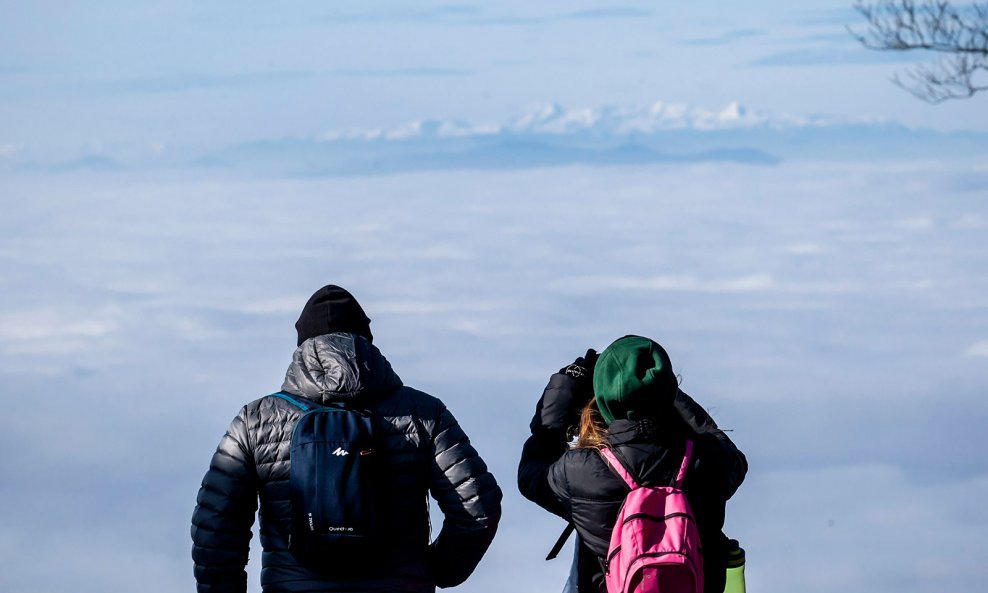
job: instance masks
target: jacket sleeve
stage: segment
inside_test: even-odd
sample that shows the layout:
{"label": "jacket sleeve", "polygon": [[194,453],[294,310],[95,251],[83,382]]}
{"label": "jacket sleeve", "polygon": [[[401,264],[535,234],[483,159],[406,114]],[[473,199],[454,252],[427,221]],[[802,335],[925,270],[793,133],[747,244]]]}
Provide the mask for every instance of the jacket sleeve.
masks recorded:
{"label": "jacket sleeve", "polygon": [[734,494],[743,481],[748,468],[746,457],[731,440],[724,431],[720,429],[704,408],[684,392],[680,390],[674,400],[674,404],[679,414],[691,430],[703,440],[715,442],[716,457],[710,455],[711,461],[715,460],[720,469],[725,481],[723,488],[728,499]]}
{"label": "jacket sleeve", "polygon": [[522,495],[550,512],[570,520],[569,502],[557,493],[566,492],[563,468],[557,463],[568,450],[566,435],[572,412],[566,408],[572,400],[572,391],[575,387],[572,378],[562,373],[557,373],[552,376],[541,397],[530,425],[532,434],[524,444],[518,470],[518,488]]}
{"label": "jacket sleeve", "polygon": [[442,528],[431,548],[433,574],[438,587],[452,587],[464,582],[476,568],[494,537],[500,517],[502,493],[493,476],[451,413],[443,406],[435,426],[432,442],[434,456],[432,465],[430,490],[444,516]]}
{"label": "jacket sleeve", "polygon": [[718,461],[723,458],[722,446],[713,435],[706,433],[699,436],[695,451],[700,461],[695,470],[688,474],[686,488],[687,494],[694,512],[700,537],[704,562],[705,584],[705,591],[723,591],[724,585],[728,539],[723,532],[726,512],[727,492],[725,488],[725,469]]}
{"label": "jacket sleeve", "polygon": [[192,520],[193,560],[198,593],[245,593],[247,589],[246,567],[254,517],[257,509],[257,485],[256,473],[248,442],[246,419],[246,407],[233,421],[217,447],[201,486]]}

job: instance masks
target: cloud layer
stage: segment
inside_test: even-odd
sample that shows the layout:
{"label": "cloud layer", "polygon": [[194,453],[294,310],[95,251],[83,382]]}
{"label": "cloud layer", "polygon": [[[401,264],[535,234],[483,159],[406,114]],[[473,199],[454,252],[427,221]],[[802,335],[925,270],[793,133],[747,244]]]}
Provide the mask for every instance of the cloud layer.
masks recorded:
{"label": "cloud layer", "polygon": [[[0,510],[1,583],[10,593],[131,590],[174,591],[192,586],[187,523],[208,457],[230,418],[243,403],[278,388],[295,342],[292,324],[308,293],[325,282],[338,282],[356,293],[373,319],[376,340],[405,382],[444,398],[485,457],[507,492],[505,527],[469,589],[483,593],[553,590],[561,585],[566,562],[541,563],[561,524],[514,493],[513,476],[530,415],[548,374],[583,352],[629,332],[650,335],[667,345],[685,389],[705,404],[751,458],[751,476],[729,508],[729,531],[749,547],[751,583],[770,593],[793,590],[898,592],[975,589],[985,575],[972,559],[983,556],[985,473],[984,341],[988,335],[984,191],[970,181],[984,175],[983,162],[972,160],[782,161],[771,168],[719,163],[650,164],[294,179],[137,179],[107,174],[80,186],[65,176],[19,177],[7,183],[7,210],[0,224],[0,383],[7,412],[0,420],[4,505]],[[934,556],[949,572],[930,564],[902,564],[910,537],[939,529],[950,535]],[[65,554],[58,571],[39,571],[35,554],[38,544]],[[834,541],[854,542],[834,552]]]}

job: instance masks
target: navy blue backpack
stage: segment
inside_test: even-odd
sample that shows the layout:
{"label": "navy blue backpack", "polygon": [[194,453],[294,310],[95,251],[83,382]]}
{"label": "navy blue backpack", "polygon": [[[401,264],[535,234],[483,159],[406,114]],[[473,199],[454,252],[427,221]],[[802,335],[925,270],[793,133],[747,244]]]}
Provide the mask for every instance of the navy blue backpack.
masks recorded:
{"label": "navy blue backpack", "polygon": [[292,530],[289,540],[289,548],[296,557],[309,564],[325,564],[331,562],[333,566],[357,566],[371,560],[376,544],[376,508],[379,456],[376,448],[373,419],[369,412],[340,405],[323,406],[302,398],[281,393],[271,394],[291,403],[303,411],[293,431],[290,448],[290,497],[292,508]]}

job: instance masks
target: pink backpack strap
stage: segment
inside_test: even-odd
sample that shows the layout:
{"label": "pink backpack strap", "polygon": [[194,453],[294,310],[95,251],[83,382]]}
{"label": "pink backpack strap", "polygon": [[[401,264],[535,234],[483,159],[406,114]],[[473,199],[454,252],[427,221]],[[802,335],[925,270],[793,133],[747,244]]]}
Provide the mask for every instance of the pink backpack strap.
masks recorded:
{"label": "pink backpack strap", "polygon": [[687,439],[686,443],[684,456],[680,468],[676,477],[675,486],[677,489],[681,489],[684,480],[691,461],[693,448],[693,442]]}
{"label": "pink backpack strap", "polygon": [[604,460],[619,477],[633,490],[639,488],[639,485],[632,476],[618,459],[611,449],[607,448],[603,448],[599,450],[601,455]]}

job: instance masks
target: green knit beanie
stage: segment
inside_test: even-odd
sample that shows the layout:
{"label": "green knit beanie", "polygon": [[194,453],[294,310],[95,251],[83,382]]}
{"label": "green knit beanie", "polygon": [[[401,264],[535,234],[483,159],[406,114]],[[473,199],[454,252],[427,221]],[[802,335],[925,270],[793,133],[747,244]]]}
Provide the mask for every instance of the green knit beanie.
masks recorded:
{"label": "green knit beanie", "polygon": [[617,419],[631,419],[632,414],[638,417],[655,415],[672,402],[678,388],[678,382],[667,353],[658,343],[640,336],[626,336],[615,341],[601,353],[594,368],[593,383],[595,398],[600,412],[607,425]]}

